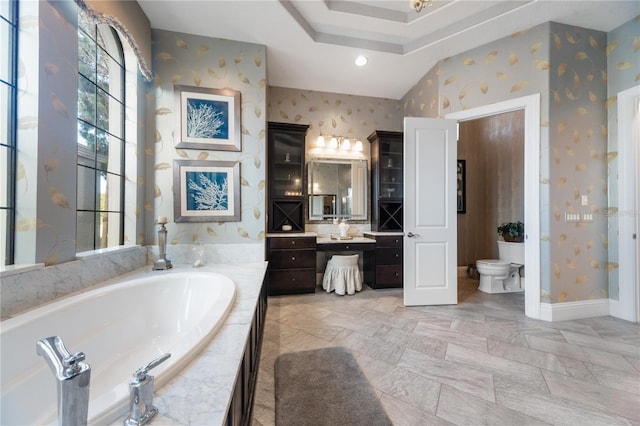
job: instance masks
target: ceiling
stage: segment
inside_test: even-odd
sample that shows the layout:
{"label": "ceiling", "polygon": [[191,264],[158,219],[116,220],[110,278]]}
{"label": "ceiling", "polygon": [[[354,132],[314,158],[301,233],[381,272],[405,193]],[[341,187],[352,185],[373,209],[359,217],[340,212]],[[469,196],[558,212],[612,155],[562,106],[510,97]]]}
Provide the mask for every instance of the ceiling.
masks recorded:
{"label": "ceiling", "polygon": [[[154,28],[216,38],[222,38],[265,45],[267,52],[267,76],[269,85],[309,90],[399,99],[438,61],[545,22],[552,21],[608,32],[640,14],[640,1],[557,0],[506,1],[502,0],[435,0],[432,6],[417,13],[410,6],[408,0],[373,0],[369,1],[333,0],[216,0],[202,1],[137,0]],[[361,54],[368,58],[368,64],[361,68],[355,66],[354,59]]]}

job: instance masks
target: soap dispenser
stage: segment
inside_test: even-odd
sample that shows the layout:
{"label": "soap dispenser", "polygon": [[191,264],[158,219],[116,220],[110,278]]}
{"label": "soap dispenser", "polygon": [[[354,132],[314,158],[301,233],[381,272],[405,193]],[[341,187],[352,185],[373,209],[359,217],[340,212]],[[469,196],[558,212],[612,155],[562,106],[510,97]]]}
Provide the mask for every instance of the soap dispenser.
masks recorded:
{"label": "soap dispenser", "polygon": [[348,234],[349,226],[346,222],[347,221],[343,219],[339,225],[339,232],[340,238],[347,238]]}

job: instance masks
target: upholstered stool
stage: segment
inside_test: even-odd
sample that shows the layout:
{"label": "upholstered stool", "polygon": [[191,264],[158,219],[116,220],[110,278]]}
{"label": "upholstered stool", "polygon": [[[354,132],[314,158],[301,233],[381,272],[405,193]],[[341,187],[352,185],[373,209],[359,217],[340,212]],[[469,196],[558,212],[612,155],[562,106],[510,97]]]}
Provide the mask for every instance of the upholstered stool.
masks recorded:
{"label": "upholstered stool", "polygon": [[362,280],[358,265],[358,254],[352,255],[333,255],[328,262],[323,278],[323,289],[330,292],[335,290],[336,294],[341,295],[347,294],[352,295],[357,291],[362,290]]}

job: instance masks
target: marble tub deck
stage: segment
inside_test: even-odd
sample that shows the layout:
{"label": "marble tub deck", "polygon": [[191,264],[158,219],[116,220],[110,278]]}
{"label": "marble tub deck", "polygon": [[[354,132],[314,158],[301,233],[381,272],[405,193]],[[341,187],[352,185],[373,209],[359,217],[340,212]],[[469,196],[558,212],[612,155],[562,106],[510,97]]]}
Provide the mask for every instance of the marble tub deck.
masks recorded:
{"label": "marble tub deck", "polygon": [[372,290],[368,287],[354,296],[338,296],[320,291],[306,295],[270,297],[264,336],[253,419],[253,426],[274,425],[274,361],[280,353],[343,345],[351,350],[395,425],[525,425],[550,424],[573,425],[640,425],[640,325],[608,317],[551,323],[525,318],[523,294],[485,294],[477,290],[478,281],[462,278],[459,282],[459,304],[454,306],[403,307],[402,289]]}
{"label": "marble tub deck", "polygon": [[[242,360],[244,347],[247,340],[260,290],[266,269],[266,261],[241,264],[210,264],[204,267],[195,269],[186,265],[179,265],[173,268],[188,271],[209,271],[223,274],[231,278],[236,286],[236,296],[233,308],[209,345],[189,364],[168,383],[154,392],[154,404],[160,412],[152,421],[151,425],[223,425],[226,417],[227,408],[235,383],[235,378]],[[121,426],[126,415],[109,425]],[[149,266],[145,268],[132,274],[148,272]]]}

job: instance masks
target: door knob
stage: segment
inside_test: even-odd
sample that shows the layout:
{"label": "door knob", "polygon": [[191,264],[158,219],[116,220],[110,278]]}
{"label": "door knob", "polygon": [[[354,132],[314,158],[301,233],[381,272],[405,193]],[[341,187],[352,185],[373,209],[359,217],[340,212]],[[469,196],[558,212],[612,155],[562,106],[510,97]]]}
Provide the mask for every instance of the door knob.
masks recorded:
{"label": "door knob", "polygon": [[407,236],[410,238],[416,237],[420,237],[420,234],[415,234],[411,232],[408,232]]}

